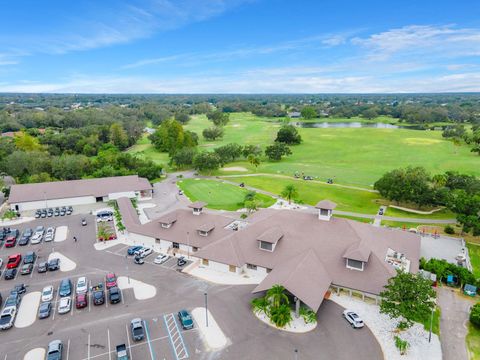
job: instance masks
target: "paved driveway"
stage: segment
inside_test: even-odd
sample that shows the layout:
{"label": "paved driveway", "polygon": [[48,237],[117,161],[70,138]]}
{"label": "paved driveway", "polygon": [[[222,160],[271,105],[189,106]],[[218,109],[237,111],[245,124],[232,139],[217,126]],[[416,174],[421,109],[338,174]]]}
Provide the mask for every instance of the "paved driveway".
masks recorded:
{"label": "paved driveway", "polygon": [[443,357],[444,360],[468,360],[465,339],[467,332],[466,326],[469,316],[469,309],[474,303],[474,301],[461,296],[454,290],[447,287],[438,288],[438,304],[441,309],[440,334]]}

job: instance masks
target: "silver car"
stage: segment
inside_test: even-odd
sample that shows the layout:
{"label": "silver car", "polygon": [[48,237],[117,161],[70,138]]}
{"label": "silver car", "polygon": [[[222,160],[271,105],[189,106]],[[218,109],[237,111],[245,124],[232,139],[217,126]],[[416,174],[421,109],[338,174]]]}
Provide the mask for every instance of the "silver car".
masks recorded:
{"label": "silver car", "polygon": [[65,314],[71,311],[71,298],[69,297],[62,297],[60,300],[58,308],[58,313],[61,314]]}
{"label": "silver car", "polygon": [[53,227],[49,227],[46,231],[46,233],[44,239],[45,242],[49,242],[54,240],[55,232],[55,228]]}
{"label": "silver car", "polygon": [[50,342],[48,346],[48,350],[46,360],[62,360],[63,356],[62,357],[63,351],[63,345],[61,341],[62,340],[54,340]]}
{"label": "silver car", "polygon": [[349,322],[352,327],[356,329],[359,328],[363,328],[364,326],[363,320],[360,318],[358,314],[351,310],[347,310],[349,309],[343,311],[343,317]]}

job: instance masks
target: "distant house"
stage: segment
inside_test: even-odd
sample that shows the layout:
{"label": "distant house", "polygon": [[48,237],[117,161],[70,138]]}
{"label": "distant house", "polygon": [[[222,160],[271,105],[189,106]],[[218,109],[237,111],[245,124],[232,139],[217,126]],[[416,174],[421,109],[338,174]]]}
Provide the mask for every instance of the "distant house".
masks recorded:
{"label": "distant house", "polygon": [[144,133],[151,135],[151,134],[155,133],[156,130],[154,128],[146,127],[144,129]]}
{"label": "distant house", "polygon": [[297,111],[292,111],[294,112],[290,112],[286,115],[290,118],[299,118],[301,117],[301,113]]}
{"label": "distant house", "polygon": [[8,137],[13,138],[18,135],[22,134],[22,131],[18,131],[12,132],[14,131],[11,131],[7,132],[1,133],[1,136],[4,137]]}

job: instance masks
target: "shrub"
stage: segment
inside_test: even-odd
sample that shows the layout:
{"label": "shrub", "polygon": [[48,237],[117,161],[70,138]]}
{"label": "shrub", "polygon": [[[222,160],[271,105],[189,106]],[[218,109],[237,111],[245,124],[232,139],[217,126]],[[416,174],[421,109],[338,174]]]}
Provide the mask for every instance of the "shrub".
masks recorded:
{"label": "shrub", "polygon": [[300,316],[302,316],[306,324],[314,323],[317,321],[316,318],[316,313],[312,310],[306,307],[302,306],[300,309],[299,314],[300,312]]}
{"label": "shrub", "polygon": [[469,319],[472,324],[477,327],[480,327],[480,303],[478,303],[473,306],[472,306],[470,314]]}
{"label": "shrub", "polygon": [[454,229],[451,225],[447,225],[446,227],[445,225],[444,232],[447,234],[455,234],[455,230]]}
{"label": "shrub", "polygon": [[407,354],[406,353],[406,351],[409,346],[409,343],[405,340],[404,340],[397,336],[395,336],[395,344],[401,355]]}

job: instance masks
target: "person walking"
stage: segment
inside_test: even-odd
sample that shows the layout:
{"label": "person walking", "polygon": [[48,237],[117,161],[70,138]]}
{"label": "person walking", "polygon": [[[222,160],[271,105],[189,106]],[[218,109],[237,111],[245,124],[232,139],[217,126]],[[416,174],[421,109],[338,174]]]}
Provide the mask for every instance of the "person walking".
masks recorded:
{"label": "person walking", "polygon": [[74,242],[77,242],[77,239],[75,235],[73,238]]}

